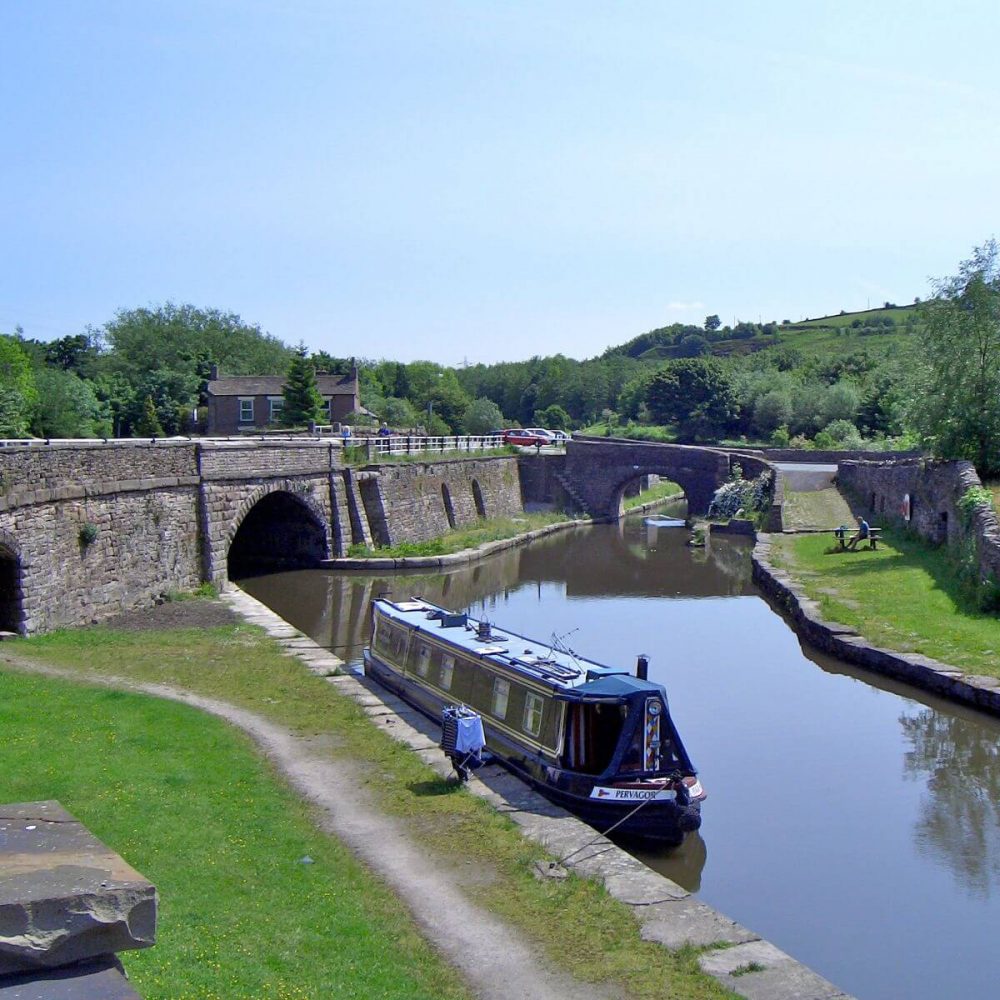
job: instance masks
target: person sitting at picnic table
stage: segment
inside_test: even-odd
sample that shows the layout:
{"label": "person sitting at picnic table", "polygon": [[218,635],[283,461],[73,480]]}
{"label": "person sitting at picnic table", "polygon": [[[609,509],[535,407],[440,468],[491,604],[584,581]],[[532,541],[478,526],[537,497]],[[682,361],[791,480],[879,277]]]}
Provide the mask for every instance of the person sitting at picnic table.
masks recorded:
{"label": "person sitting at picnic table", "polygon": [[860,514],[857,518],[858,524],[858,529],[850,538],[845,547],[852,550],[856,549],[858,542],[869,538],[870,531],[870,527],[868,523]]}

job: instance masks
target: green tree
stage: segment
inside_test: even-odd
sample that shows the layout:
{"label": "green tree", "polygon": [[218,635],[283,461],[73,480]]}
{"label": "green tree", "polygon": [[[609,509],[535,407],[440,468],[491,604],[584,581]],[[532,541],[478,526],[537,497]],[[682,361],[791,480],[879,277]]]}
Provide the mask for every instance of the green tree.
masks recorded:
{"label": "green tree", "polygon": [[21,437],[27,433],[31,417],[37,398],[37,392],[30,359],[16,337],[0,335],[0,394],[2,401],[0,408],[0,437]]}
{"label": "green tree", "polygon": [[406,429],[413,428],[418,422],[412,406],[408,400],[395,397],[387,397],[384,401],[383,409],[379,414],[389,427],[399,429]]}
{"label": "green tree", "polygon": [[706,317],[704,325],[704,329],[711,332],[716,331],[720,328],[721,324],[720,318],[717,314],[713,314]]}
{"label": "green tree", "polygon": [[965,458],[974,462],[981,475],[1000,473],[1000,247],[991,239],[960,264],[957,275],[935,283],[936,296],[919,306],[922,322],[917,334],[919,350],[912,366],[907,415],[909,425],[926,447],[942,458]]}
{"label": "green tree", "polygon": [[481,435],[502,427],[504,422],[503,415],[498,406],[491,400],[484,397],[480,397],[472,401],[465,410],[462,420],[462,427],[466,434]]}
{"label": "green tree", "polygon": [[315,370],[312,363],[307,356],[307,349],[301,342],[288,368],[285,382],[282,389],[284,400],[284,404],[281,415],[281,423],[288,427],[302,427],[319,422],[323,401],[317,389]]}
{"label": "green tree", "polygon": [[775,389],[768,392],[758,397],[753,409],[753,423],[756,430],[763,436],[768,437],[781,426],[787,426],[792,416],[792,404],[790,396],[787,392]]}
{"label": "green tree", "polygon": [[148,437],[160,437],[164,435],[164,430],[159,420],[156,407],[152,396],[148,395],[144,399],[141,417],[136,423],[135,432],[137,436]]}
{"label": "green tree", "polygon": [[647,404],[651,414],[659,423],[676,423],[678,438],[683,441],[694,441],[716,438],[726,433],[734,422],[737,411],[736,395],[730,375],[713,359],[698,358],[674,361],[663,367],[652,380],[647,391]]}
{"label": "green tree", "polygon": [[570,415],[559,404],[554,404],[536,412],[534,416],[536,424],[545,428],[556,430],[569,430],[572,422]]}
{"label": "green tree", "polygon": [[91,384],[70,371],[59,368],[44,368],[35,374],[38,391],[38,400],[32,422],[32,432],[37,436],[49,438],[106,437],[111,435],[111,423],[108,409],[99,401]]}

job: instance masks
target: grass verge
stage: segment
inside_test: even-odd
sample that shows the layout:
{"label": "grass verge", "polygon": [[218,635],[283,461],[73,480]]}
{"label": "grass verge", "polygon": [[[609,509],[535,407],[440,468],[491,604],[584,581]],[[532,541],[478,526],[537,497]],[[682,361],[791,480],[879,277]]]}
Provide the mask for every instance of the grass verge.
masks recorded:
{"label": "grass verge", "polygon": [[[102,628],[62,631],[16,644],[16,653],[82,671],[90,670],[177,685],[247,707],[299,733],[327,737],[320,742],[332,758],[347,757],[366,776],[369,789],[382,809],[401,818],[428,852],[471,864],[480,875],[466,890],[481,903],[509,919],[540,945],[551,959],[584,980],[613,982],[634,998],[672,997],[676,1000],[701,1000],[733,996],[698,968],[695,948],[672,953],[640,939],[632,913],[593,882],[571,877],[564,882],[536,880],[530,864],[544,855],[540,848],[522,838],[514,824],[476,798],[443,781],[414,754],[381,732],[353,701],[307,671],[256,628],[240,625],[215,629],[156,632],[125,632]],[[81,748],[74,755],[52,751],[47,773],[60,766],[67,770],[59,789],[68,807],[87,803],[97,793],[93,785],[76,790],[78,767],[99,767],[107,747]],[[172,847],[154,865],[152,856],[135,854],[100,823],[92,825],[151,878],[167,864],[178,867],[177,892],[199,878],[199,866]],[[226,747],[203,748],[200,752],[210,770],[225,777],[206,797],[233,799],[233,808],[241,808],[244,797],[229,779]],[[211,845],[219,834],[201,828],[184,813],[186,799],[200,799],[202,790],[190,784],[169,805],[190,841]],[[49,712],[41,715],[33,743],[58,746],[62,735],[57,722],[48,727]],[[166,935],[153,951],[161,963],[185,963],[189,953],[176,951]],[[228,967],[246,958],[219,945],[212,959]],[[51,785],[43,779],[28,797],[52,797]],[[181,921],[197,911],[197,902],[185,902]],[[382,996],[362,991],[311,995]],[[261,945],[261,961],[269,962],[273,946]],[[164,740],[173,740],[172,728],[158,729]],[[119,779],[123,795],[128,779]],[[89,820],[87,809],[76,810]],[[21,680],[4,675],[4,682]]]}
{"label": "grass verge", "polygon": [[191,708],[159,699],[18,674],[0,673],[0,722],[4,736],[0,802],[56,798],[157,886],[160,897],[157,945],[151,949],[121,956],[137,989],[148,1000],[322,997],[467,998],[458,976],[428,946],[393,896],[338,843],[315,830],[304,804],[278,783],[243,734]]}
{"label": "grass verge", "polygon": [[632,497],[623,497],[623,507],[627,511],[649,503],[677,496],[683,493],[683,489],[677,484],[670,481],[662,480],[656,485]]}
{"label": "grass verge", "polygon": [[1000,677],[1000,619],[978,610],[969,585],[943,549],[937,549],[903,533],[884,529],[879,550],[834,551],[829,534],[779,537],[776,552],[778,562],[799,578],[808,595],[818,602],[825,618],[847,625],[878,646],[905,652],[921,653],[970,672]]}
{"label": "grass verge", "polygon": [[552,512],[533,512],[521,514],[515,517],[480,520],[475,526],[456,529],[436,538],[421,542],[407,542],[385,547],[371,547],[360,544],[351,545],[347,554],[352,557],[391,557],[443,555],[473,548],[488,542],[511,538],[542,527],[570,520],[569,515]]}

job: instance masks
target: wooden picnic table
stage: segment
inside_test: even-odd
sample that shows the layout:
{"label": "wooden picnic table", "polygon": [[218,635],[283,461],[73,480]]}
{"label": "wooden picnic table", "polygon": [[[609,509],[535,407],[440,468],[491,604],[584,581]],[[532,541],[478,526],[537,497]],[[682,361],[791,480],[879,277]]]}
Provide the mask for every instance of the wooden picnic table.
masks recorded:
{"label": "wooden picnic table", "polygon": [[[851,538],[856,534],[858,530],[857,526],[853,527],[846,525],[841,525],[834,529],[833,532],[841,550],[846,549]],[[878,542],[880,539],[881,527],[873,527],[869,526],[867,538],[860,539],[858,544],[862,546],[867,542],[867,547],[872,550],[876,550]]]}

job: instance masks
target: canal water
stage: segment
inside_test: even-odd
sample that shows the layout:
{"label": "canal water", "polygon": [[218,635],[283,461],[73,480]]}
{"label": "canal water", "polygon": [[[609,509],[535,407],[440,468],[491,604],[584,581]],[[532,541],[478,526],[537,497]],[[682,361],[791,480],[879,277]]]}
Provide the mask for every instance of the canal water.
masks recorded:
{"label": "canal water", "polygon": [[666,686],[677,725],[708,792],[701,831],[674,852],[638,855],[716,908],[765,937],[862,1000],[993,1000],[1000,992],[1000,722],[867,675],[800,646],[798,638],[750,582],[750,546],[741,540],[712,540],[709,549],[689,549],[687,531],[669,518],[632,517],[621,523],[568,531],[449,572],[382,575],[312,571],[279,574],[243,581],[243,588],[352,664],[360,663],[369,600],[381,592],[421,596],[538,638],[557,636],[591,659],[632,668],[638,653],[650,656],[650,676]]}

